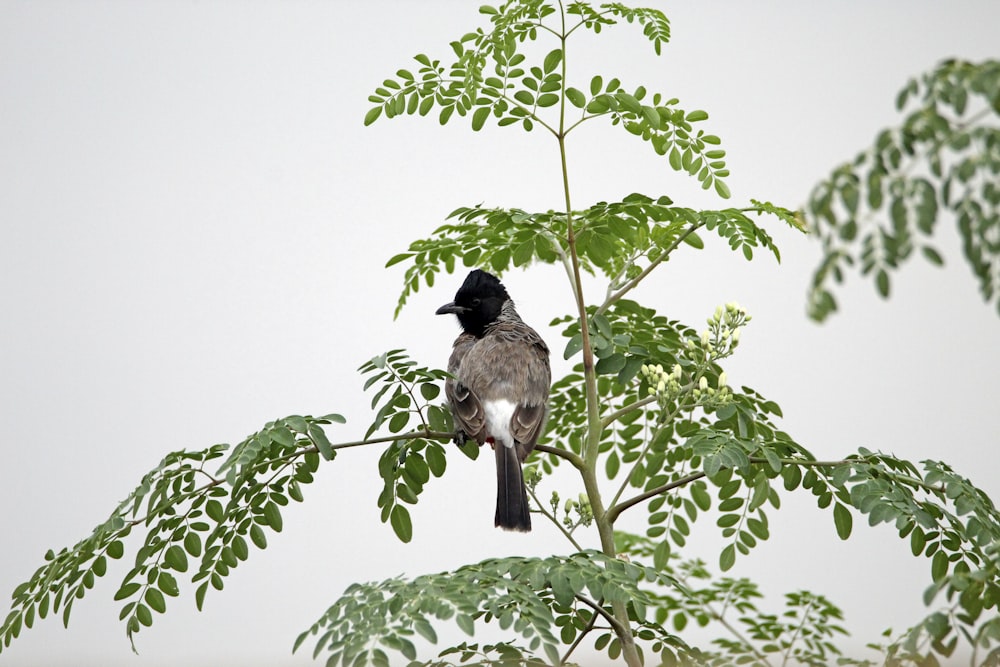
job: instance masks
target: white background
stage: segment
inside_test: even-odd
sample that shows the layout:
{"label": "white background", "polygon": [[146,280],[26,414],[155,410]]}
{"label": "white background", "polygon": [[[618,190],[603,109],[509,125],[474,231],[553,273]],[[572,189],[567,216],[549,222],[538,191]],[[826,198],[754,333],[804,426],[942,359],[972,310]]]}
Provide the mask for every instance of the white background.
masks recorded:
{"label": "white background", "polygon": [[[546,134],[492,126],[475,135],[461,122],[441,128],[434,119],[408,118],[361,127],[370,91],[418,52],[448,59],[447,42],[480,24],[475,2],[7,2],[0,4],[0,591],[6,594],[38,568],[45,550],[70,545],[86,535],[167,451],[238,441],[274,417],[338,411],[350,419],[330,437],[347,441],[363,434],[370,418],[356,366],[386,349],[405,346],[422,364],[443,367],[457,325],[433,314],[463,279],[459,274],[421,291],[394,322],[403,267],[382,268],[386,259],[432,231],[454,207],[479,203],[541,210],[561,206],[555,143]],[[718,303],[737,299],[755,316],[728,371],[732,385],[750,384],[783,406],[785,428],[821,458],[844,456],[862,445],[913,460],[943,459],[995,496],[1000,492],[996,443],[1000,320],[980,300],[949,220],[940,224],[948,268],[935,271],[918,260],[895,275],[891,301],[878,301],[871,284],[856,279],[840,294],[843,312],[821,327],[804,318],[805,287],[820,254],[816,242],[769,220],[784,259],[746,262],[716,239],[671,261],[635,296],[698,328]],[[893,97],[907,79],[947,57],[996,58],[1000,4],[981,2],[663,3],[675,35],[660,59],[633,25],[578,40],[568,74],[580,89],[597,73],[680,98],[682,108],[709,110],[707,127],[724,138],[736,206],[754,197],[796,208],[819,178],[869,144],[878,129],[896,122]],[[445,479],[432,482],[413,511],[415,538],[404,546],[378,521],[376,451],[348,451],[322,468],[304,503],[285,511],[285,530],[233,573],[223,594],[209,593],[204,613],[195,612],[191,585],[139,639],[140,656],[132,655],[112,597],[127,565],[113,570],[76,608],[68,631],[54,618],[38,624],[0,655],[0,665],[310,665],[309,647],[291,657],[291,643],[351,582],[442,570],[496,555],[566,553],[567,547],[540,519],[528,537],[493,529],[494,478],[489,456],[474,463],[452,454]],[[773,539],[738,562],[733,574],[761,581],[776,612],[783,592],[808,587],[844,606],[854,655],[889,625],[900,631],[925,613],[919,600],[930,570],[887,525],[869,531],[861,518],[849,543],[837,540],[831,517],[800,493],[771,515]],[[574,203],[579,207],[637,192],[671,195],[682,206],[723,206],[625,132],[592,124],[573,135],[570,148]],[[550,266],[504,277],[525,319],[542,330],[559,358],[563,343],[545,323],[571,310],[563,274]],[[718,530],[705,520],[689,553],[717,564]]]}

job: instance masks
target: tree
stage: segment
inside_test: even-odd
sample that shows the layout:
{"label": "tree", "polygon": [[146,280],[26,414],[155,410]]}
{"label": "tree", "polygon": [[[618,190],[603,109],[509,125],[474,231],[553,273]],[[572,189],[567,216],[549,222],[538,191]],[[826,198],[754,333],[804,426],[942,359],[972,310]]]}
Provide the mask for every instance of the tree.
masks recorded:
{"label": "tree", "polygon": [[857,264],[862,276],[873,276],[877,290],[884,299],[890,293],[890,273],[912,258],[916,249],[933,265],[943,265],[943,255],[929,242],[937,232],[937,223],[946,213],[954,218],[962,243],[963,254],[978,282],[983,300],[1000,308],[1000,204],[1000,127],[994,125],[1000,115],[1000,62],[994,60],[978,63],[950,59],[918,79],[911,79],[896,97],[896,110],[908,112],[900,127],[881,130],[872,147],[858,154],[854,160],[839,167],[813,190],[808,205],[810,220],[823,245],[823,258],[815,273],[810,298],[810,316],[821,321],[838,308],[829,282],[842,283],[846,269]]}
{"label": "tree", "polygon": [[[935,586],[957,596],[963,617],[934,616],[910,635],[914,642],[929,631],[945,653],[959,626],[976,626],[980,608],[995,609],[995,556],[985,548],[996,536],[997,516],[989,500],[944,466],[930,462],[922,472],[909,463],[865,451],[838,461],[818,462],[773,423],[781,409],[749,388],[730,389],[719,363],[733,352],[749,316],[734,304],[715,310],[705,336],[625,297],[680,248],[703,245],[699,231],[715,231],[750,259],[754,249],[778,250],[750,215],[769,214],[797,226],[793,213],[765,203],[707,212],[678,207],[667,198],[639,195],[575,210],[570,201],[565,139],[575,127],[565,114],[605,119],[648,141],[670,164],[726,197],[724,156],[715,137],[695,130],[708,114],[678,110],[677,103],[600,78],[574,89],[566,82],[567,41],[574,30],[600,30],[614,20],[638,21],[656,48],[669,37],[668,25],[660,13],[614,5],[598,11],[576,3],[565,14],[549,3],[517,2],[486,12],[492,25],[453,44],[457,59],[450,68],[418,56],[418,74],[401,72],[378,90],[372,114],[428,113],[436,107],[444,121],[467,115],[477,129],[493,116],[499,123],[550,132],[560,150],[566,209],[542,212],[462,207],[450,223],[392,260],[412,263],[401,300],[461,262],[500,271],[538,261],[564,265],[576,300],[563,324],[568,358],[582,359],[577,371],[556,383],[550,441],[538,461],[539,473],[567,464],[579,471],[586,497],[537,504],[568,535],[593,526],[601,536],[602,552],[541,559],[498,559],[440,575],[355,587],[316,624],[321,649],[344,659],[360,654],[378,662],[385,656],[367,638],[409,656],[414,634],[433,641],[435,616],[453,618],[465,630],[477,619],[495,620],[523,637],[527,651],[512,644],[453,647],[444,660],[543,652],[553,661],[572,656],[578,641],[596,632],[598,646],[635,664],[639,653],[636,639],[666,656],[763,658],[769,652],[821,663],[834,649],[837,609],[819,596],[792,594],[787,600],[793,621],[755,613],[755,587],[744,580],[715,579],[702,564],[677,562],[691,523],[713,507],[729,543],[719,557],[723,571],[769,533],[765,507],[779,504],[779,488],[808,488],[832,514],[840,536],[850,535],[853,507],[874,522],[890,521],[931,559]],[[364,441],[332,444],[322,427],[342,420],[336,415],[276,419],[227,454],[224,447],[170,454],[90,538],[58,554],[15,594],[15,608],[3,626],[5,644],[38,617],[61,610],[64,616],[124,550],[122,538],[133,531],[146,534],[134,568],[118,591],[130,635],[142,629],[178,590],[176,575],[192,568],[199,606],[210,588],[222,589],[228,572],[282,527],[282,507],[300,494],[322,462],[348,447],[389,443],[380,462],[383,517],[404,541],[413,533],[407,509],[431,478],[445,473],[451,427],[436,399],[442,375],[393,350],[363,366],[379,409]],[[668,629],[680,633],[691,620],[718,623],[733,636],[702,652],[690,647]],[[649,528],[645,537],[612,532],[619,516],[646,508]],[[603,274],[610,287],[604,300],[587,306],[580,272]],[[557,42],[532,68],[521,64],[533,41],[552,33]],[[383,425],[391,435],[374,438]],[[731,619],[734,608],[747,620]]]}

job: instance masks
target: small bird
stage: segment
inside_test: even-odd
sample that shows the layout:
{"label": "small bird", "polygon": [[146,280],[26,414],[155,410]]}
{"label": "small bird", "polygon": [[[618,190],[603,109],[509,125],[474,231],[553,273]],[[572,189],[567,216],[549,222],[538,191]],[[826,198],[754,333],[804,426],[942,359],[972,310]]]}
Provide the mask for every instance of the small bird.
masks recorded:
{"label": "small bird", "polygon": [[533,449],[544,428],[551,377],[548,347],[536,331],[521,320],[506,290],[497,277],[479,269],[470,273],[456,295],[454,301],[439,308],[437,314],[455,314],[464,331],[455,340],[447,371],[453,376],[446,383],[446,396],[461,439],[471,438],[480,444],[489,443],[495,452],[498,485],[495,527],[527,533],[531,528],[527,494],[523,479],[522,464]]}

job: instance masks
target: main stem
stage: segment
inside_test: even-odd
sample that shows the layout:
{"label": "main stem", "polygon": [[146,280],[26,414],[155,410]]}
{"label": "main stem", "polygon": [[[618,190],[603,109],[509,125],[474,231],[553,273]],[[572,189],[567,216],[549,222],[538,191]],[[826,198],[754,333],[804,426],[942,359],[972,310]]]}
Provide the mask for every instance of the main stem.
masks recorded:
{"label": "main stem", "polygon": [[[587,413],[587,435],[583,450],[583,465],[581,475],[599,534],[602,550],[607,556],[614,558],[616,553],[613,536],[613,524],[603,505],[596,474],[599,447],[603,426],[600,414],[594,356],[590,338],[588,320],[583,292],[579,258],[577,250],[570,192],[566,145],[565,107],[566,103],[566,43],[565,8],[560,0],[562,24],[560,39],[563,56],[561,62],[563,88],[560,103],[559,129],[557,136],[559,146],[567,229],[567,245],[571,262],[574,292],[581,330],[583,363]],[[612,608],[620,629],[618,633],[623,656],[630,667],[641,667],[641,661],[635,644],[627,609],[623,601],[612,602]]]}

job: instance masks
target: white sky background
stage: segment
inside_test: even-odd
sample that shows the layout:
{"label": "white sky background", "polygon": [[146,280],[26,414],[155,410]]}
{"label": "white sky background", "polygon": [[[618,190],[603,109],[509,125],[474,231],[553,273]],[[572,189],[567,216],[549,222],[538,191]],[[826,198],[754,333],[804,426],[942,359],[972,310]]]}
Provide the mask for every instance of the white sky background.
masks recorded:
{"label": "white sky background", "polygon": [[[0,594],[6,595],[40,565],[44,550],[73,544],[88,533],[167,451],[238,441],[269,420],[291,414],[344,413],[349,425],[329,431],[335,441],[362,436],[370,418],[356,366],[384,350],[405,346],[420,363],[443,367],[457,324],[433,314],[463,280],[458,274],[417,295],[396,322],[392,317],[403,268],[382,269],[385,260],[434,228],[457,206],[480,203],[542,209],[560,206],[556,146],[546,134],[492,126],[474,135],[463,121],[441,128],[434,119],[407,118],[361,127],[370,91],[417,52],[448,58],[447,42],[480,24],[475,2],[268,3],[0,2],[0,353]],[[943,458],[996,497],[1000,495],[996,441],[1000,320],[979,298],[949,222],[942,223],[948,268],[936,271],[918,260],[894,277],[892,301],[879,302],[867,280],[840,293],[843,312],[821,327],[804,317],[805,292],[819,246],[775,221],[767,223],[784,254],[782,266],[764,256],[750,265],[716,239],[669,262],[636,296],[698,328],[718,303],[737,299],[755,316],[728,370],[732,385],[750,384],[784,407],[786,429],[820,457],[840,457],[863,445],[913,460]],[[569,77],[582,89],[595,72],[680,98],[683,109],[705,108],[728,153],[734,205],[753,197],[799,207],[816,181],[870,143],[877,130],[896,121],[892,99],[907,79],[946,57],[996,58],[1000,3],[987,2],[669,3],[674,39],[659,59],[635,27],[622,26],[572,45]],[[68,631],[54,617],[36,625],[0,656],[0,665],[311,665],[310,647],[291,657],[291,642],[352,582],[442,570],[496,555],[565,553],[568,547],[540,519],[528,537],[493,529],[494,475],[490,457],[472,463],[453,453],[445,479],[431,482],[413,512],[415,540],[402,546],[378,519],[377,451],[348,451],[322,467],[303,504],[285,509],[285,531],[238,568],[198,614],[190,585],[138,638],[139,656],[132,655],[112,597],[127,566],[113,569],[76,608]],[[738,562],[733,574],[759,580],[777,611],[781,593],[808,587],[843,605],[858,651],[889,625],[899,630],[925,613],[919,600],[930,570],[887,525],[871,530],[856,516],[854,538],[839,542],[830,515],[801,492],[770,513],[773,539]],[[699,207],[723,206],[632,136],[591,122],[569,144],[574,202],[578,208],[638,191]],[[525,319],[544,331],[561,364],[562,339],[544,324],[572,309],[562,274],[549,266],[504,278]],[[689,552],[717,564],[718,530],[706,519]]]}

